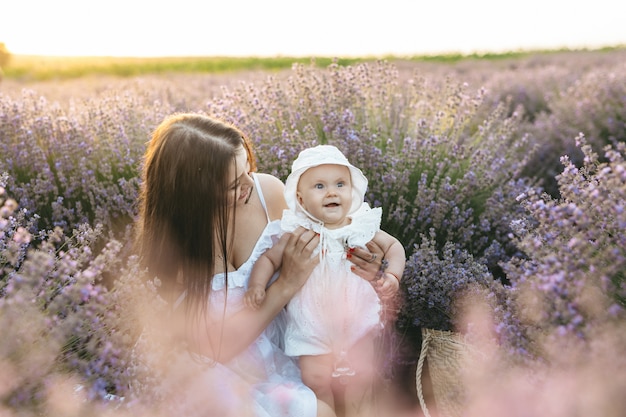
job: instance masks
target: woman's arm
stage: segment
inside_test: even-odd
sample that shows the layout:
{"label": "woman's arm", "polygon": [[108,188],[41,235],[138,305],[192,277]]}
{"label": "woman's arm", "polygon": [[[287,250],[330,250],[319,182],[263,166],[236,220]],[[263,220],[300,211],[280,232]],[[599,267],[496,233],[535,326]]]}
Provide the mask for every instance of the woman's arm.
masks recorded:
{"label": "woman's arm", "polygon": [[314,232],[299,227],[294,233],[286,233],[281,239],[286,239],[281,270],[279,277],[267,290],[265,300],[258,310],[244,308],[222,321],[222,315],[213,317],[207,325],[206,331],[199,333],[200,338],[197,345],[203,348],[201,353],[223,363],[230,361],[247,348],[263,331],[279,313],[307,279],[319,261],[318,257],[312,255],[319,242],[319,236]]}

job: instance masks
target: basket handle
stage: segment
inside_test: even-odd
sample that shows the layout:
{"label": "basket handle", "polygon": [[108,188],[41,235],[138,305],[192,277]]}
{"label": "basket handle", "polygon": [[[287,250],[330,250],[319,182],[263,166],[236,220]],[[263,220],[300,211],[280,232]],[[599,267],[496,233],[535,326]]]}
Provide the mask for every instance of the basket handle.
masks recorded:
{"label": "basket handle", "polygon": [[423,337],[421,349],[420,354],[417,365],[416,376],[416,386],[419,402],[425,417],[431,417],[426,406],[423,394],[422,379],[422,373],[424,362],[426,358],[428,350],[431,337],[431,332],[422,332]]}

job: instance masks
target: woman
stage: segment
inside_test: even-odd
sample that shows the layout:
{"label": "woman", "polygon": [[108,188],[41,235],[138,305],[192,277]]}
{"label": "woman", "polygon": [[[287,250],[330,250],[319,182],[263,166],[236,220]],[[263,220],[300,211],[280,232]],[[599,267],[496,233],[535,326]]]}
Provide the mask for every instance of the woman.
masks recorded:
{"label": "woman", "polygon": [[[285,205],[282,181],[269,175],[255,173],[255,160],[249,143],[240,130],[200,114],[178,114],[166,118],[155,130],[145,155],[137,230],[138,253],[151,274],[159,278],[163,296],[173,307],[170,321],[173,337],[185,341],[192,361],[208,364],[192,381],[207,381],[207,375],[218,375],[219,381],[235,390],[249,393],[249,400],[228,401],[228,395],[220,397],[229,415],[284,416],[334,416],[333,412],[302,384],[297,366],[278,348],[275,319],[306,280],[319,260],[311,254],[319,242],[318,234],[301,228],[282,237],[287,242],[281,271],[268,289],[265,300],[258,310],[246,308],[242,301],[252,264],[273,242],[258,241],[266,227],[277,227]],[[380,263],[367,261],[377,258],[367,250],[357,249],[353,254],[359,275],[373,278]],[[203,413],[197,398],[187,398],[198,413]],[[200,394],[204,388],[187,381]]]}

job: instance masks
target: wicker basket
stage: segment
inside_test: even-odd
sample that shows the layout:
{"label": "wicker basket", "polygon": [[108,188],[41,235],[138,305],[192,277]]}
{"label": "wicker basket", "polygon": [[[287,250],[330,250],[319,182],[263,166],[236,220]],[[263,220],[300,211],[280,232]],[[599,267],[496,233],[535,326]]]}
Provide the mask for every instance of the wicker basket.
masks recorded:
{"label": "wicker basket", "polygon": [[468,346],[459,333],[422,328],[422,344],[416,372],[416,385],[419,402],[425,417],[430,417],[423,395],[422,382],[422,369],[427,358],[428,368],[432,385],[435,403],[441,417],[457,417],[461,415],[465,394],[460,369],[463,357],[468,351]]}

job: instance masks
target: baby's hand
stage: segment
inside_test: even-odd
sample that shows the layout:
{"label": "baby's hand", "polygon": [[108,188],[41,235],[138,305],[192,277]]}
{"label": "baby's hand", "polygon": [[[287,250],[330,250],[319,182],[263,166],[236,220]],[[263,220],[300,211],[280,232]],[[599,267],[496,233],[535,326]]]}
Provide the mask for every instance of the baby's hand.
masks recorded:
{"label": "baby's hand", "polygon": [[399,280],[393,275],[389,273],[385,273],[381,278],[374,282],[374,287],[377,292],[382,300],[386,300],[394,297],[399,289]]}
{"label": "baby's hand", "polygon": [[265,289],[260,286],[254,286],[249,288],[246,292],[244,296],[244,304],[248,307],[257,310],[261,305],[265,297]]}

